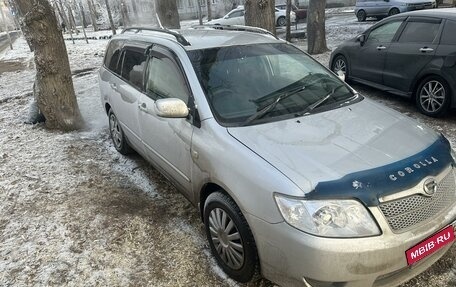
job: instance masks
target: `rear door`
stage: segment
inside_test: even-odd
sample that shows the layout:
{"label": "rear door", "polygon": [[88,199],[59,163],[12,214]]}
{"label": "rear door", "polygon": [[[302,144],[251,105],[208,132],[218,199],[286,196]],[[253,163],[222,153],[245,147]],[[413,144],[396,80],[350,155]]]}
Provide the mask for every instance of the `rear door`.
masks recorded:
{"label": "rear door", "polygon": [[389,48],[383,76],[385,85],[401,91],[407,92],[412,89],[412,84],[415,78],[420,72],[433,58],[437,49],[442,27],[442,20],[437,18],[413,17],[409,17],[404,28],[397,41],[391,44]]}
{"label": "rear door", "polygon": [[146,57],[144,53],[146,46],[145,44],[137,44],[133,45],[125,45],[122,50],[120,57],[119,67],[120,67],[118,71],[120,78],[118,77],[111,82],[111,88],[117,95],[111,98],[113,110],[121,124],[124,132],[131,143],[137,148],[143,147],[142,146],[140,138],[140,133],[137,108],[142,89],[143,73],[146,61]]}
{"label": "rear door", "polygon": [[185,193],[189,198],[191,190],[191,166],[192,162],[190,150],[193,131],[193,125],[189,119],[175,118],[162,118],[157,115],[154,106],[156,100],[166,98],[178,98],[189,104],[191,92],[186,78],[180,63],[176,56],[166,48],[158,46],[154,46],[150,53],[145,78],[145,92],[142,96],[139,103],[139,119],[142,137],[147,158],[155,163],[161,169],[163,173],[172,178]]}
{"label": "rear door", "polygon": [[382,25],[376,27],[368,33],[366,41],[362,45],[358,46],[353,50],[351,51],[350,60],[350,71],[351,76],[357,78],[380,84],[382,83],[382,75],[386,59],[387,53],[391,43],[395,37],[398,30],[403,22],[403,18],[402,18],[387,22]]}

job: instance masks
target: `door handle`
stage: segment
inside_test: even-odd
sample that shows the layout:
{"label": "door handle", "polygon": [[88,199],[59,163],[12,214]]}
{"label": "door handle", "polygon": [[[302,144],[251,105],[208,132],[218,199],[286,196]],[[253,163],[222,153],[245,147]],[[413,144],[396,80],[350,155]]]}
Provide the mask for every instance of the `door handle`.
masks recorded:
{"label": "door handle", "polygon": [[110,85],[111,89],[114,89],[112,90],[117,91],[117,85],[115,83],[111,83]]}
{"label": "door handle", "polygon": [[420,48],[419,50],[424,53],[429,52],[431,52],[435,50],[431,48],[423,47],[425,48]]}
{"label": "door handle", "polygon": [[138,105],[139,110],[146,112],[147,112],[147,107],[146,103],[142,103]]}
{"label": "door handle", "polygon": [[384,46],[379,46],[375,48],[380,51],[380,50],[384,50],[387,48]]}

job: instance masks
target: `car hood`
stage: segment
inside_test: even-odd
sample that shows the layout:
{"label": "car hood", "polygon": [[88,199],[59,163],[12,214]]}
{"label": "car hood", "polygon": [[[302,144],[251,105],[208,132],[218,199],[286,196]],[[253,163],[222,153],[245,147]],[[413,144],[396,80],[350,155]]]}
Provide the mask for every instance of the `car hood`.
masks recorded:
{"label": "car hood", "polygon": [[277,122],[243,127],[228,128],[228,132],[235,138],[280,171],[298,186],[305,193],[313,191],[319,183],[340,179],[347,175],[388,165],[403,160],[423,151],[441,138],[437,133],[388,108],[384,107],[369,100],[365,99],[358,103],[338,109]]}

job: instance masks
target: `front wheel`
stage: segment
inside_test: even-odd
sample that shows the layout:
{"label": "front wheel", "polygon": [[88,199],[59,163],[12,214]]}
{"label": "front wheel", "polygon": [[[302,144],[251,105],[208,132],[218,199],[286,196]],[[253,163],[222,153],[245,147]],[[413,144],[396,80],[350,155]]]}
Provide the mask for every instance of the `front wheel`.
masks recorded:
{"label": "front wheel", "polygon": [[366,21],[367,15],[365,11],[363,10],[359,10],[357,13],[357,18],[359,22],[363,22]]}
{"label": "front wheel", "polygon": [[209,195],[204,205],[204,221],[207,238],[209,242],[211,250],[218,264],[227,275],[239,282],[247,282],[259,278],[259,267],[257,251],[253,236],[245,219],[239,208],[231,198],[222,192],[216,192]]}
{"label": "front wheel", "polygon": [[424,114],[428,116],[435,117],[443,116],[448,110],[450,106],[451,100],[451,92],[449,87],[445,80],[440,77],[436,76],[432,76],[424,79],[419,86],[416,92],[416,104],[419,110]]}
{"label": "front wheel", "polygon": [[339,56],[336,56],[332,63],[331,70],[337,75],[340,70],[345,76],[346,82],[348,79],[348,65],[347,61],[345,57],[341,55],[337,55]]}
{"label": "front wheel", "polygon": [[286,24],[286,18],[282,16],[283,17],[279,17],[277,21],[277,25],[280,26],[285,26]]}

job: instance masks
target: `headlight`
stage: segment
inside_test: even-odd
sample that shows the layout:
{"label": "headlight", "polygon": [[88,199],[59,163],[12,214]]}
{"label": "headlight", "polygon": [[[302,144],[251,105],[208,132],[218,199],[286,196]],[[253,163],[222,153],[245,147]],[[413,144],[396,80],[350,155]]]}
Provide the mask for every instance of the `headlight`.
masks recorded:
{"label": "headlight", "polygon": [[378,235],[381,233],[377,225],[366,208],[362,204],[355,200],[309,200],[286,197],[282,195],[276,194],[275,199],[277,205],[283,217],[287,223],[296,228],[305,232],[319,236],[328,237],[362,237]]}

